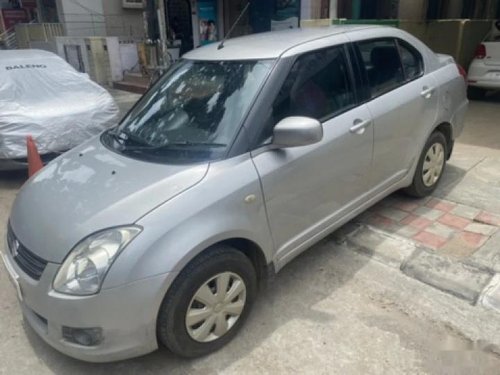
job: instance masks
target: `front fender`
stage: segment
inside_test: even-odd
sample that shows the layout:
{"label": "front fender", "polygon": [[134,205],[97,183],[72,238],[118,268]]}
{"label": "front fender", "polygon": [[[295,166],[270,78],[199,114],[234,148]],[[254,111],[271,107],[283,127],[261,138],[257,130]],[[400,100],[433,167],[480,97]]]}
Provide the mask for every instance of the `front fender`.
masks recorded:
{"label": "front fender", "polygon": [[[197,255],[212,245],[228,239],[241,238],[251,241],[261,248],[268,264],[273,260],[274,249],[268,223],[259,179],[254,166],[247,154],[232,159],[211,164],[204,180],[197,185],[159,207],[141,219],[136,223],[144,228],[143,232],[130,244],[116,260],[106,278],[103,288],[109,288],[158,274],[179,272]],[[249,203],[244,199],[251,195],[255,198]]]}

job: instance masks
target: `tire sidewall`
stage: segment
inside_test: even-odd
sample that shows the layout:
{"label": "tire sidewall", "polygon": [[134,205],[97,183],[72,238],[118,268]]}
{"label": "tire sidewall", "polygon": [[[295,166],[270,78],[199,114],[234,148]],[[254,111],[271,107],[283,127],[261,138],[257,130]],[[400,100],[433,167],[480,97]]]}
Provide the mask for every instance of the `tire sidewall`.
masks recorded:
{"label": "tire sidewall", "polygon": [[[255,269],[249,259],[239,251],[229,248],[221,254],[216,254],[203,261],[186,268],[172,285],[162,305],[158,320],[158,333],[160,341],[168,347],[172,352],[185,357],[195,357],[204,355],[219,349],[230,341],[237,333],[247,318],[255,298],[257,286]],[[245,284],[246,290],[246,298],[244,310],[236,322],[226,334],[220,338],[206,343],[193,340],[187,331],[185,320],[187,311],[196,292],[204,283],[218,274],[224,272],[231,272],[239,276]]]}

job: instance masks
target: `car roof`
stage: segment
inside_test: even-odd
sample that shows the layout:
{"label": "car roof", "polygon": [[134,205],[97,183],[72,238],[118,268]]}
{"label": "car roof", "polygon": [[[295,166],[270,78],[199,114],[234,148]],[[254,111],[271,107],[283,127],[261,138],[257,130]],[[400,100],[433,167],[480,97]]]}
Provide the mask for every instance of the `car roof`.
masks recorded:
{"label": "car roof", "polygon": [[223,49],[217,49],[221,42],[216,42],[196,49],[185,54],[183,58],[195,60],[237,60],[260,59],[270,59],[277,58],[290,49],[297,46],[319,39],[360,30],[364,30],[376,28],[379,29],[384,27],[373,25],[341,25],[335,26],[303,28],[299,28],[253,34],[241,37],[232,38],[225,41]]}
{"label": "car roof", "polygon": [[36,60],[51,58],[60,60],[61,58],[57,55],[51,52],[43,50],[33,49],[20,49],[18,50],[0,50],[0,61],[5,62],[12,62],[21,63],[29,61]]}

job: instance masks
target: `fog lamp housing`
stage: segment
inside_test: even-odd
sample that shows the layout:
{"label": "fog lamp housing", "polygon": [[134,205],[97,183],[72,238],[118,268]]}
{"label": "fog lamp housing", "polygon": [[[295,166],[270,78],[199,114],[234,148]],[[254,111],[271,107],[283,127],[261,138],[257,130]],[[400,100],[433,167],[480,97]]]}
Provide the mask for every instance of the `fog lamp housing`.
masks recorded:
{"label": "fog lamp housing", "polygon": [[95,346],[100,344],[103,340],[103,333],[102,328],[77,328],[62,326],[62,335],[65,340],[72,343],[84,346]]}

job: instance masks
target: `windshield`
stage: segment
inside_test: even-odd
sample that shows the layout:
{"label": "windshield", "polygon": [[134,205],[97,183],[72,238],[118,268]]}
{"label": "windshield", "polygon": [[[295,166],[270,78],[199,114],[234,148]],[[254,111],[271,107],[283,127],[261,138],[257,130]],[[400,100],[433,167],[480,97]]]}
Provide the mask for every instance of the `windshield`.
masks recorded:
{"label": "windshield", "polygon": [[124,119],[119,126],[104,133],[102,140],[108,146],[124,154],[143,159],[162,162],[183,163],[217,159],[224,156],[240,128],[243,119],[272,65],[272,61],[202,61],[182,60],[170,69],[165,75],[140,101]]}

